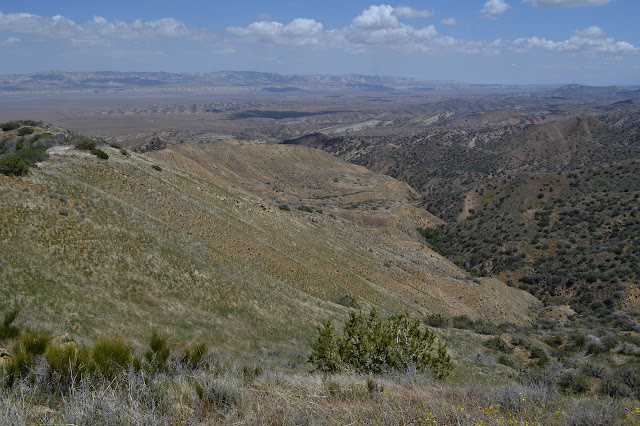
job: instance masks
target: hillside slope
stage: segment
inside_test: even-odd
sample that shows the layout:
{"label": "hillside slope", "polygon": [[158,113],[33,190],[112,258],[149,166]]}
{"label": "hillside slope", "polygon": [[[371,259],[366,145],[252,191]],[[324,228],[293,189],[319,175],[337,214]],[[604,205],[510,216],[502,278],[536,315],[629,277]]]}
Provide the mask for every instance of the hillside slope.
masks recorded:
{"label": "hillside slope", "polygon": [[[416,211],[409,201],[415,194],[405,185],[307,148],[224,144],[183,145],[154,154],[156,159],[102,147],[111,157],[106,161],[70,147],[51,147],[50,158],[23,178],[0,176],[0,278],[2,299],[24,307],[21,316],[26,323],[59,332],[71,330],[78,341],[103,333],[121,333],[140,341],[156,326],[183,340],[207,338],[221,349],[240,354],[255,353],[264,349],[289,350],[307,344],[310,333],[326,317],[345,317],[349,305],[366,309],[374,305],[383,310],[463,314],[495,321],[527,322],[527,308],[537,301],[528,294],[491,279],[474,282],[452,264],[418,243],[414,228],[433,219]],[[294,170],[285,180],[287,164]],[[291,207],[281,211],[277,203]],[[300,200],[307,208],[297,210]]]}

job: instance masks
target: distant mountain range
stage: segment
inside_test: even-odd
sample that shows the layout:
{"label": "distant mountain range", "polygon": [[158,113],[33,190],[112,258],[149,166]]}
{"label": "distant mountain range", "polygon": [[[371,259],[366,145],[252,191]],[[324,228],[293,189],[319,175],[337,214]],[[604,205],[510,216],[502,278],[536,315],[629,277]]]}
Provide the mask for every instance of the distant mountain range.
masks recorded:
{"label": "distant mountain range", "polygon": [[286,75],[245,71],[227,71],[192,74],[177,74],[161,72],[70,72],[49,71],[29,74],[0,75],[0,93],[9,94],[73,92],[120,92],[130,90],[141,91],[173,90],[180,89],[191,91],[198,89],[213,89],[223,87],[250,88],[273,93],[303,90],[325,90],[346,89],[372,91],[384,91],[407,90],[428,92],[433,91],[525,91],[549,89],[555,86],[478,85],[455,81],[432,81],[416,79],[384,76],[350,75]]}

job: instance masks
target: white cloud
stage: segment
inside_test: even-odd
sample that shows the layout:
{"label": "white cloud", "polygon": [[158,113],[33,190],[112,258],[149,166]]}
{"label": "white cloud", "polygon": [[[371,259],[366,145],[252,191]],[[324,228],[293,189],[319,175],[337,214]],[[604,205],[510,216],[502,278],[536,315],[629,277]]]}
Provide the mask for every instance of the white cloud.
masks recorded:
{"label": "white cloud", "polygon": [[401,6],[394,8],[393,13],[394,15],[399,17],[416,18],[428,18],[434,16],[434,11],[429,9],[422,10],[418,10],[408,7]]}
{"label": "white cloud", "polygon": [[92,40],[103,37],[130,40],[173,39],[188,39],[193,40],[211,38],[212,34],[202,31],[188,29],[185,24],[172,18],[164,18],[153,21],[144,21],[137,19],[130,23],[117,20],[108,21],[104,18],[97,16],[85,23],[77,23],[72,20],[60,15],[49,17],[25,13],[4,14],[0,11],[0,31],[7,31],[20,34],[30,34],[53,38],[65,38],[79,40]]}
{"label": "white cloud", "polygon": [[504,1],[506,0],[489,0],[484,4],[484,8],[481,10],[482,14],[488,17],[493,18],[497,17],[499,15],[504,13],[512,7]]}
{"label": "white cloud", "polygon": [[15,45],[21,43],[22,40],[18,38],[14,37],[10,37],[1,43],[2,46],[10,46]]}
{"label": "white cloud", "polygon": [[522,0],[527,3],[531,3],[537,7],[579,7],[588,6],[605,5],[609,3],[614,0]]}
{"label": "white cloud", "polygon": [[455,17],[448,17],[450,18],[442,19],[441,22],[442,24],[447,25],[454,26],[452,25],[457,25],[457,21]]}
{"label": "white cloud", "polygon": [[576,30],[573,35],[579,37],[584,38],[588,38],[595,39],[603,37],[605,33],[604,32],[600,27],[596,26],[592,26],[581,30]]}
{"label": "white cloud", "polygon": [[613,38],[604,38],[604,31],[598,27],[593,26],[585,29],[575,31],[568,40],[557,42],[545,38],[533,37],[519,38],[512,43],[511,49],[518,52],[526,52],[535,49],[541,49],[553,52],[569,54],[597,54],[620,55],[635,55],[640,54],[640,47],[635,46],[630,43],[622,41],[617,41]]}
{"label": "white cloud", "polygon": [[473,54],[496,54],[504,43],[501,39],[491,42],[458,40],[454,38],[439,35],[434,25],[423,27],[415,27],[400,22],[399,17],[406,15],[407,9],[398,13],[397,8],[387,5],[374,5],[362,11],[360,15],[356,16],[349,25],[340,29],[324,30],[322,24],[310,19],[297,19],[288,24],[262,21],[253,23],[246,27],[227,27],[229,32],[247,41],[290,46],[308,45],[318,48],[339,48],[351,52],[362,52],[374,49],[382,49],[425,53],[454,52]]}
{"label": "white cloud", "polygon": [[327,33],[323,31],[323,25],[312,19],[298,18],[286,25],[278,22],[270,21],[262,21],[253,23],[246,27],[230,27],[226,29],[236,36],[269,44],[290,45],[318,45],[327,38]]}

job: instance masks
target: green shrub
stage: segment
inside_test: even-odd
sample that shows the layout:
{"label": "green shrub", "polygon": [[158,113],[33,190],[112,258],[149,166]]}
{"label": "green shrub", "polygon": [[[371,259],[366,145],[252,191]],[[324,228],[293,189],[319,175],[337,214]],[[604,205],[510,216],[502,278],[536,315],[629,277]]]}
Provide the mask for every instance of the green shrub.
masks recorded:
{"label": "green shrub", "polygon": [[171,348],[168,342],[168,336],[162,335],[155,329],[153,329],[149,344],[150,348],[145,354],[145,356],[151,372],[164,371],[167,369],[169,359],[171,352]]}
{"label": "green shrub", "polygon": [[90,151],[96,148],[96,141],[93,140],[88,138],[80,137],[82,138],[77,139],[74,143],[76,149],[81,150]]}
{"label": "green shrub", "polygon": [[152,164],[152,168],[157,171],[162,171],[162,168],[159,166],[154,164],[153,166]]}
{"label": "green shrub", "polygon": [[297,208],[300,212],[301,211],[309,213],[313,213],[314,211],[311,207],[304,205],[302,205]]}
{"label": "green shrub", "polygon": [[538,360],[536,364],[539,366],[544,366],[548,365],[550,361],[547,354],[546,353],[542,348],[536,346],[531,348],[531,358],[535,359],[539,359]]}
{"label": "green shrub", "polygon": [[587,391],[589,388],[589,384],[588,380],[586,376],[580,373],[573,372],[569,372],[560,376],[558,383],[559,388],[565,393],[572,394],[578,394]]}
{"label": "green shrub", "polygon": [[206,357],[208,353],[208,348],[206,343],[200,343],[190,348],[186,348],[183,353],[180,359],[181,363],[186,367],[191,369],[195,369],[201,367],[204,363]]}
{"label": "green shrub", "polygon": [[507,354],[513,353],[513,349],[500,337],[496,336],[496,337],[490,339],[484,342],[482,345],[490,349]]}
{"label": "green shrub", "polygon": [[317,365],[317,370],[321,371],[324,373],[334,373],[340,371],[342,368],[342,361],[339,352],[339,343],[338,338],[335,333],[335,328],[329,319],[324,323],[324,327],[318,327],[319,336],[318,339],[311,344],[312,354],[309,360],[312,363]]}
{"label": "green shrub", "polygon": [[24,136],[29,135],[34,133],[34,129],[31,127],[22,127],[17,131],[18,136]]}
{"label": "green shrub", "polygon": [[331,323],[327,322],[323,327],[319,328],[319,337],[311,346],[313,352],[309,361],[317,365],[317,369],[326,373],[348,369],[363,373],[380,373],[393,370],[400,371],[414,368],[418,371],[428,371],[434,378],[444,378],[450,374],[453,365],[444,343],[436,341],[436,336],[428,328],[420,326],[420,322],[405,315],[394,315],[384,319],[379,317],[374,308],[367,317],[361,313],[352,313],[344,327],[342,336],[337,336]]}
{"label": "green shrub", "polygon": [[120,153],[123,155],[128,156],[126,157],[130,156],[130,153],[124,148],[120,148]]}
{"label": "green shrub", "polygon": [[439,328],[443,328],[449,325],[449,319],[446,317],[440,314],[430,314],[432,315],[428,315],[425,319],[425,323],[429,326]]}
{"label": "green shrub", "polygon": [[51,335],[47,332],[27,332],[20,337],[20,344],[25,353],[35,356],[39,356],[45,353],[48,346],[51,341]]}
{"label": "green shrub", "polygon": [[4,313],[3,320],[0,326],[0,339],[9,339],[14,338],[18,336],[20,332],[19,328],[13,325],[13,323],[17,317],[20,311],[19,307],[11,310]]}
{"label": "green shrub", "polygon": [[23,148],[15,152],[15,156],[16,155],[26,160],[27,164],[39,162],[43,161],[49,158],[49,156],[46,152],[46,147],[42,146],[32,146],[27,148]]}
{"label": "green shrub", "polygon": [[23,176],[28,174],[29,168],[29,164],[26,160],[21,157],[17,155],[7,155],[9,156],[0,157],[0,173],[9,176]]}
{"label": "green shrub", "polygon": [[18,379],[27,375],[36,357],[44,354],[51,340],[51,335],[46,332],[30,332],[22,334],[19,339],[14,344],[11,351],[11,357],[5,368],[4,372],[6,383],[9,387]]}
{"label": "green shrub", "polygon": [[61,345],[49,345],[45,354],[45,358],[53,375],[61,382],[67,384],[79,373],[88,367],[91,363],[91,355],[86,348],[78,349],[72,341]]}
{"label": "green shrub", "polygon": [[0,126],[1,127],[3,131],[9,131],[17,129],[22,125],[18,122],[13,121],[15,122],[10,122],[2,123]]}
{"label": "green shrub", "polygon": [[105,160],[109,158],[109,155],[105,152],[100,149],[96,148],[94,148],[90,150],[91,154],[92,154],[101,159]]}
{"label": "green shrub", "polygon": [[282,204],[281,204],[277,207],[281,210],[286,211],[291,211],[291,209],[288,205]]}
{"label": "green shrub", "polygon": [[93,344],[92,357],[93,362],[97,371],[107,377],[112,378],[121,371],[128,368],[132,365],[132,358],[131,347],[127,344],[119,337],[115,336],[111,337],[105,337],[97,339]]}

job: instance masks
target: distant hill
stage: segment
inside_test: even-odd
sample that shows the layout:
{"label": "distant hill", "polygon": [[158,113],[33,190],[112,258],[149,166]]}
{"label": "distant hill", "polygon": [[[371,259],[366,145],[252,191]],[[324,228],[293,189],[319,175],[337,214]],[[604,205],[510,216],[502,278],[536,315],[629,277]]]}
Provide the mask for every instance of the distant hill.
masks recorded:
{"label": "distant hill", "polygon": [[447,223],[424,231],[431,247],[446,255],[460,266],[481,275],[494,275],[527,289],[541,298],[568,303],[581,312],[596,312],[606,318],[617,309],[640,312],[636,288],[640,283],[637,208],[640,184],[640,125],[635,101],[602,107],[600,115],[580,115],[537,124],[492,126],[483,128],[436,127],[431,129],[379,137],[332,138],[327,136],[311,135],[287,142],[319,147],[344,159],[406,182],[422,194],[425,208]]}
{"label": "distant hill", "polygon": [[589,86],[574,84],[550,90],[537,92],[533,95],[537,97],[555,99],[559,101],[584,102],[594,102],[605,103],[621,101],[629,99],[636,99],[640,98],[640,91],[635,91],[629,90],[616,86]]}
{"label": "distant hill", "polygon": [[[532,90],[532,86],[477,85],[454,81],[429,81],[412,78],[358,75],[288,75],[243,71],[224,71],[208,73],[186,74],[179,74],[160,72],[72,72],[48,71],[40,73],[0,75],[0,93],[11,95],[21,94],[56,93],[121,93],[128,91],[139,94],[156,92],[171,93],[177,90],[192,92],[200,90],[211,90],[224,87],[239,92],[250,89],[272,94],[285,93],[309,90],[337,90],[394,91],[400,89],[423,91],[524,91]],[[534,91],[541,89],[533,86]]]}

